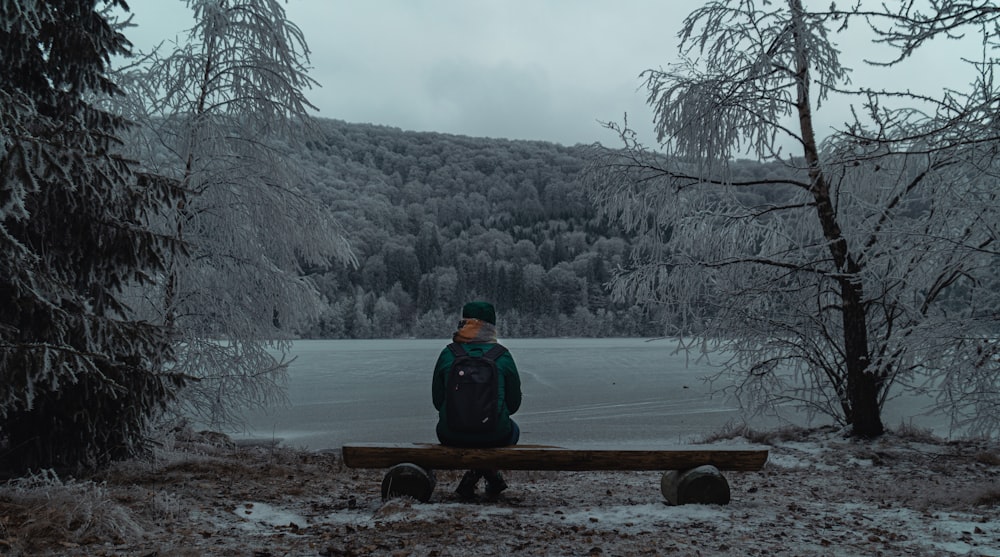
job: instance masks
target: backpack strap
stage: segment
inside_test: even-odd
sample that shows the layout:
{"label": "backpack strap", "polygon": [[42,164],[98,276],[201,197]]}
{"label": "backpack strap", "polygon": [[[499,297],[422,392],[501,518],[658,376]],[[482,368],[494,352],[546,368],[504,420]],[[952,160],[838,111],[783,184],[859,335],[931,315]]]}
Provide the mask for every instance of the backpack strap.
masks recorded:
{"label": "backpack strap", "polygon": [[483,357],[490,360],[495,362],[502,355],[507,352],[507,348],[502,345],[497,343],[488,351],[483,355]]}
{"label": "backpack strap", "polygon": [[467,355],[468,354],[464,347],[461,344],[453,342],[448,345],[447,347],[452,353],[455,358]]}

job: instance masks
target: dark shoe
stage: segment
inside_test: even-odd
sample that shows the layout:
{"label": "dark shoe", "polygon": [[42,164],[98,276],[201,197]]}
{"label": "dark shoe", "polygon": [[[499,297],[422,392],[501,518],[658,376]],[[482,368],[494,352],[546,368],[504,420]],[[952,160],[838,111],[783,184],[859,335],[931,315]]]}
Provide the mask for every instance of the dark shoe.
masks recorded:
{"label": "dark shoe", "polygon": [[482,475],[481,471],[469,470],[463,476],[455,492],[463,499],[471,499],[475,497],[476,487]]}
{"label": "dark shoe", "polygon": [[504,479],[500,472],[492,471],[485,474],[486,480],[486,484],[485,491],[488,496],[495,497],[508,488],[508,484]]}

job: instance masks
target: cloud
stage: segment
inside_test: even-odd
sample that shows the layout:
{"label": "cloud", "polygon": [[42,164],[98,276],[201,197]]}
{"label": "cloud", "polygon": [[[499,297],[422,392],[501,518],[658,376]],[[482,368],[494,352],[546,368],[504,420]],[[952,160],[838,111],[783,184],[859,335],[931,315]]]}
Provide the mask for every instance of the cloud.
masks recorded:
{"label": "cloud", "polygon": [[537,126],[544,126],[553,109],[551,84],[545,71],[536,65],[505,62],[489,65],[484,65],[465,60],[454,60],[436,63],[430,67],[424,78],[422,92],[430,105],[427,119],[453,129],[489,129],[498,137],[515,137],[519,133],[529,136],[538,135]]}
{"label": "cloud", "polygon": [[[603,0],[364,0],[292,0],[284,5],[289,19],[301,28],[311,49],[312,77],[322,85],[307,95],[321,110],[319,116],[417,130],[480,136],[546,140],[569,144],[594,142],[618,144],[614,135],[600,126],[599,121],[621,121],[625,112],[645,143],[652,143],[652,118],[639,75],[645,69],[665,67],[677,59],[677,33],[685,16],[705,2],[698,0],[636,0],[614,3]],[[833,38],[844,47],[844,64],[854,68],[854,84],[883,88],[912,87],[938,94],[942,85],[965,89],[972,75],[957,60],[960,52],[978,52],[951,40],[924,50],[908,67],[890,72],[864,65],[863,57],[878,57],[863,25],[857,25]],[[128,33],[140,47],[174,36],[190,22],[181,3],[158,0],[130,0],[139,28]],[[860,101],[855,97],[832,102],[816,116],[820,134],[850,117],[849,103]]]}
{"label": "cloud", "polygon": [[[313,76],[324,86],[309,95],[322,110],[321,116],[357,122],[369,122],[409,129],[483,136],[546,140],[569,144],[614,140],[598,121],[620,119],[625,112],[644,114],[634,121],[650,121],[641,93],[637,93],[639,71],[656,64],[654,44],[672,36],[679,17],[650,24],[665,34],[633,30],[649,9],[677,10],[652,1],[630,3],[620,8],[583,0],[569,7],[564,2],[524,1],[432,2],[330,2],[320,15],[316,2],[291,2],[288,15],[302,27],[313,51]],[[635,50],[651,51],[637,58]]]}

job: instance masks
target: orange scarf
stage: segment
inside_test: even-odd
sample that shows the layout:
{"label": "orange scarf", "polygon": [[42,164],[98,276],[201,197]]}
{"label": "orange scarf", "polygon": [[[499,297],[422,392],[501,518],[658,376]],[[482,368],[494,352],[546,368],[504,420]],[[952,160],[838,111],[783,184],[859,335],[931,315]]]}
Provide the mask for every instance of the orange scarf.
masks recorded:
{"label": "orange scarf", "polygon": [[497,342],[497,338],[496,325],[482,320],[471,318],[465,318],[460,321],[457,331],[453,334],[453,341],[460,343],[493,343]]}

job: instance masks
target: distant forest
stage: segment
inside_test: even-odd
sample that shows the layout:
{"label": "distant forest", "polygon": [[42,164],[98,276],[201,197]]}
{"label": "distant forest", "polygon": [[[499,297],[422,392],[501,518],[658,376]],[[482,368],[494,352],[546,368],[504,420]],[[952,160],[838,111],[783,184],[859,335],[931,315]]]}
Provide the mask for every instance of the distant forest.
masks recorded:
{"label": "distant forest", "polygon": [[[581,337],[655,336],[662,333],[663,321],[630,302],[611,300],[607,285],[617,267],[627,264],[632,245],[629,238],[598,215],[583,189],[581,173],[588,164],[592,146],[563,146],[555,143],[467,137],[437,133],[409,132],[394,128],[320,119],[321,137],[309,142],[305,151],[291,153],[308,185],[333,212],[359,261],[355,268],[314,269],[309,273],[329,303],[320,320],[297,333],[306,338],[447,338],[455,329],[463,302],[479,298],[496,304],[500,338],[567,336]],[[765,164],[741,160],[740,171],[762,179],[772,169]]]}

